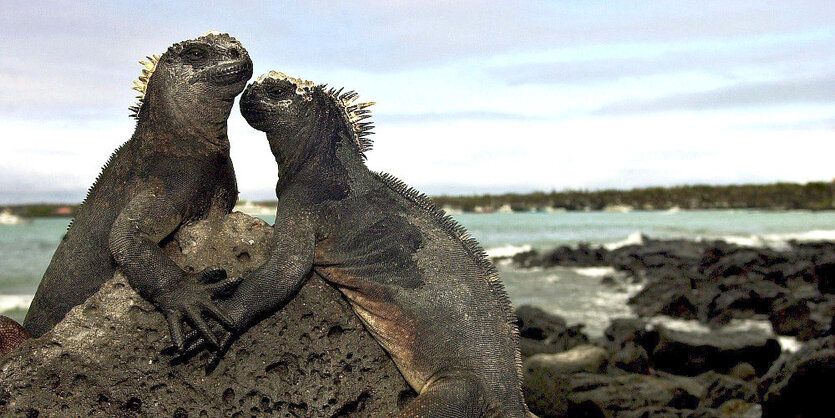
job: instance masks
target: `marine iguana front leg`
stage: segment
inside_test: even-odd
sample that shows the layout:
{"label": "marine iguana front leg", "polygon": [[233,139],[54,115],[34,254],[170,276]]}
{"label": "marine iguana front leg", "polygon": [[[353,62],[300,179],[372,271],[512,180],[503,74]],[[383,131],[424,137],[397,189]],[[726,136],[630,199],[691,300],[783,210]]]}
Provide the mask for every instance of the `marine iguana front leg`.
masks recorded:
{"label": "marine iguana front leg", "polygon": [[[279,205],[276,218],[284,221],[277,222],[273,230],[271,258],[256,270],[243,276],[233,295],[217,302],[223,311],[228,313],[233,324],[232,332],[226,332],[221,338],[216,350],[211,353],[206,363],[206,373],[211,373],[238,335],[278,310],[292,298],[310,276],[313,265],[316,238],[312,214]],[[175,363],[184,361],[201,351],[206,345],[205,332],[202,336],[192,331],[186,338],[186,349],[171,361]]]}
{"label": "marine iguana front leg", "polygon": [[132,287],[144,298],[156,306],[164,315],[169,325],[173,341],[181,351],[185,348],[181,321],[186,320],[210,343],[217,346],[219,342],[201,314],[206,313],[228,327],[235,325],[230,317],[219,308],[210,296],[219,295],[240,282],[239,278],[221,279],[226,276],[223,270],[210,268],[198,273],[189,273],[182,270],[163,254],[158,244],[181,225],[184,211],[177,208],[173,200],[164,193],[151,190],[137,195],[129,202],[116,219],[110,233],[109,248],[116,262]]}

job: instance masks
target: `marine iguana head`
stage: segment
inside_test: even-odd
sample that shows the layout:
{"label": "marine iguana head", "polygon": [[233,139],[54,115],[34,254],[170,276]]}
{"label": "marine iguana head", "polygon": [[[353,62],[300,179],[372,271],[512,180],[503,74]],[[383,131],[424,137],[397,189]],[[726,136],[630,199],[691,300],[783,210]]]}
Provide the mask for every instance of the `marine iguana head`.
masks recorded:
{"label": "marine iguana head", "polygon": [[140,62],[146,67],[138,81],[134,82],[134,89],[141,93],[138,104],[131,108],[140,128],[148,123],[155,131],[165,130],[180,136],[202,135],[215,145],[225,146],[229,144],[226,135],[226,122],[231,111],[234,99],[244,88],[248,79],[252,76],[252,61],[240,42],[227,34],[210,32],[203,36],[174,44],[161,56],[148,57],[149,62]]}
{"label": "marine iguana head", "polygon": [[368,108],[374,102],[353,104],[359,95],[352,91],[343,93],[341,89],[329,89],[324,85],[316,85],[312,82],[291,77],[275,71],[269,71],[248,86],[241,97],[241,113],[253,128],[266,132],[280,169],[290,162],[302,162],[311,155],[332,155],[338,146],[347,145],[364,159],[364,152],[370,150],[372,142],[370,138],[372,123],[361,121],[371,116]]}

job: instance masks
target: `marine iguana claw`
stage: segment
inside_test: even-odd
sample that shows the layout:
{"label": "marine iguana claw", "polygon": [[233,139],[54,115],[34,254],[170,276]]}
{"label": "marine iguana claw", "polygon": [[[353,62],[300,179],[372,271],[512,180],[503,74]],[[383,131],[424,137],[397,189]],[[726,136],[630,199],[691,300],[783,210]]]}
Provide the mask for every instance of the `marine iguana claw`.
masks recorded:
{"label": "marine iguana claw", "polygon": [[184,352],[186,348],[186,339],[183,333],[182,325],[183,319],[192,326],[193,332],[197,332],[210,344],[215,347],[219,347],[219,342],[213,331],[204,318],[204,314],[214,319],[227,328],[234,329],[234,323],[230,316],[226,313],[214,302],[212,298],[224,296],[241,282],[241,277],[227,278],[224,269],[210,268],[201,272],[187,275],[177,288],[166,293],[157,300],[169,326],[173,342],[180,352]]}
{"label": "marine iguana claw", "polygon": [[[203,351],[207,344],[207,340],[196,331],[193,330],[185,335],[185,350],[179,350],[177,346],[172,346],[162,350],[161,354],[175,356],[168,362],[172,365],[175,365],[187,362],[189,359]],[[205,366],[205,372],[207,376],[216,368],[220,361],[237,338],[237,334],[220,329],[216,332],[224,333],[216,347],[217,351],[210,351]]]}

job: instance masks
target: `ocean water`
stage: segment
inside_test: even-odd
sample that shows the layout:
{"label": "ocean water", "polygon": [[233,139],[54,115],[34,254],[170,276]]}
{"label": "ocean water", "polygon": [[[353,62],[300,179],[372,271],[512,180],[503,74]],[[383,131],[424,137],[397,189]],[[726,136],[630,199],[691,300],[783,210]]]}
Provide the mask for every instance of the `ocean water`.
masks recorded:
{"label": "ocean water", "polygon": [[[641,240],[640,234],[655,238],[722,239],[742,245],[768,245],[779,249],[788,239],[809,240],[835,240],[835,212],[814,212],[796,211],[778,212],[726,210],[722,211],[637,211],[625,213],[593,212],[519,213],[465,214],[454,215],[492,256],[507,256],[530,248],[547,249],[564,244],[573,245],[584,242],[611,247]],[[599,336],[613,317],[633,316],[625,301],[641,287],[624,280],[621,285],[612,287],[600,285],[601,277],[614,274],[618,279],[624,279],[609,268],[573,268],[519,269],[500,259],[497,264],[510,297],[515,305],[532,304],[564,316],[571,324],[584,323],[586,332],[593,336]],[[30,225],[0,226],[0,313],[21,321],[54,251],[66,230],[70,218],[34,219]],[[272,223],[275,217],[265,216],[266,221]],[[763,327],[762,323],[750,326]]]}

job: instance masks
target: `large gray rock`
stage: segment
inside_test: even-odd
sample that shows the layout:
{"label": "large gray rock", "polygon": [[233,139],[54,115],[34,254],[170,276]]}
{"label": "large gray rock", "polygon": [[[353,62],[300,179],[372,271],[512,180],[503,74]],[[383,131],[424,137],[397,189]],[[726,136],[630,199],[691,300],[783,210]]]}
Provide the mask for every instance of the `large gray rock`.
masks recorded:
{"label": "large gray rock", "polygon": [[[171,345],[168,329],[161,315],[127,285],[123,276],[118,274],[85,303],[73,309],[61,323],[41,338],[24,342],[17,351],[0,360],[0,416],[27,416],[172,416],[179,417],[255,415],[304,416],[379,416],[391,414],[413,393],[380,346],[365,330],[339,293],[314,276],[285,308],[246,332],[233,346],[213,374],[204,376],[205,353],[185,364],[171,366],[160,351]],[[267,259],[270,225],[237,212],[222,219],[204,221],[182,228],[164,249],[182,268],[198,271],[213,264],[225,268],[231,277],[254,269]]]}

